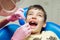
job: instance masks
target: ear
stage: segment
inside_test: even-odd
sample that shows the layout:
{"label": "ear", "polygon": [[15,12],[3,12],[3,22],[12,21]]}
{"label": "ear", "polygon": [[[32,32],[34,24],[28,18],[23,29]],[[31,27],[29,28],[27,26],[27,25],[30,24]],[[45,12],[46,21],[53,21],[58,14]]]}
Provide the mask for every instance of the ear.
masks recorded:
{"label": "ear", "polygon": [[44,29],[46,27],[46,23],[44,23],[43,26]]}

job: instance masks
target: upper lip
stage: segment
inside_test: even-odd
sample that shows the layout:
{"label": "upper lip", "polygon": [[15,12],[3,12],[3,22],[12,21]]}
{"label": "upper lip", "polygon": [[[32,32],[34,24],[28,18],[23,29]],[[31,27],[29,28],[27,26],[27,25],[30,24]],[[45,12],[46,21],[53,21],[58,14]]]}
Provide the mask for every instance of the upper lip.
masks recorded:
{"label": "upper lip", "polygon": [[33,21],[34,22],[38,22],[34,19],[30,19],[30,21],[29,22]]}

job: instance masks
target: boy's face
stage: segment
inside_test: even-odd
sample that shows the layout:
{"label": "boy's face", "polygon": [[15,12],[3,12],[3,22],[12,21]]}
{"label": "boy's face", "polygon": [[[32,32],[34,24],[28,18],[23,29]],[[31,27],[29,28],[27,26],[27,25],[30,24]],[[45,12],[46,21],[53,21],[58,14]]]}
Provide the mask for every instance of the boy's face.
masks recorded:
{"label": "boy's face", "polygon": [[40,33],[40,32],[43,26],[44,27],[45,26],[44,17],[44,12],[41,10],[34,8],[29,10],[27,15],[26,22],[29,23],[30,27],[31,27],[32,33]]}

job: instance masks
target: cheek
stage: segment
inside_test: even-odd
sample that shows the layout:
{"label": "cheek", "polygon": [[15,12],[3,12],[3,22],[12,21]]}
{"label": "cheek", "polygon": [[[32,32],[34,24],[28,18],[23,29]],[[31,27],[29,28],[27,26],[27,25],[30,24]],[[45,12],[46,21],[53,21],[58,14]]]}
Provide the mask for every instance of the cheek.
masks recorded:
{"label": "cheek", "polygon": [[39,18],[41,17],[36,18],[38,19],[39,23],[44,22],[44,18],[43,17]]}
{"label": "cheek", "polygon": [[26,21],[27,23],[29,21],[31,17],[29,16],[27,16]]}
{"label": "cheek", "polygon": [[38,21],[38,26],[42,27],[44,23],[44,18],[39,18]]}

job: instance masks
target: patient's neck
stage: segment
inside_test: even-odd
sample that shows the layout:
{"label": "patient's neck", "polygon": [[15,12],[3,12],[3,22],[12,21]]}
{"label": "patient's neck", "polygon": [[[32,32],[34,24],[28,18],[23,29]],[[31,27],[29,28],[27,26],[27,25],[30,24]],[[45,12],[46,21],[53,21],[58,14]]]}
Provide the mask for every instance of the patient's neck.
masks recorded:
{"label": "patient's neck", "polygon": [[31,33],[31,35],[38,35],[42,33],[39,32],[37,33]]}

